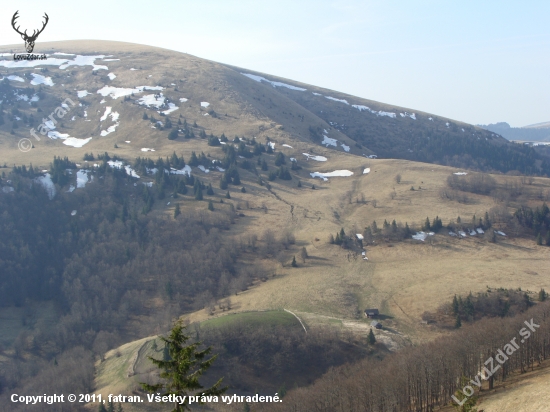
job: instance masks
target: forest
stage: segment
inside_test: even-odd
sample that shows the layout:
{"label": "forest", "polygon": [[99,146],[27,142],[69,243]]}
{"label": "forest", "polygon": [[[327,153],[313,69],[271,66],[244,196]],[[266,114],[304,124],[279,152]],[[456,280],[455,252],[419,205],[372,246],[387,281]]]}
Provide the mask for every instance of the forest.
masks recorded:
{"label": "forest", "polygon": [[[134,184],[136,180],[124,171],[102,165],[93,173],[93,181],[72,192],[67,190],[75,165],[65,159],[54,159],[49,172],[55,182],[56,194],[52,199],[36,179],[37,173],[31,168],[17,168],[1,179],[0,206],[0,230],[3,235],[0,241],[0,307],[29,307],[34,305],[53,304],[57,319],[54,324],[23,328],[14,343],[14,354],[0,375],[0,397],[15,390],[43,390],[61,388],[65,391],[90,390],[93,374],[93,360],[123,342],[156,332],[170,324],[173,316],[206,306],[209,302],[247,288],[254,274],[253,268],[243,271],[237,269],[236,262],[241,253],[234,242],[226,241],[222,233],[227,231],[236,218],[235,209],[228,204],[209,212],[206,207],[181,211],[178,217],[147,213],[147,199],[159,199],[162,181],[152,186]],[[64,375],[62,379],[50,379],[55,375]],[[196,203],[191,195],[184,199]]]}
{"label": "forest", "polygon": [[[475,399],[480,390],[492,389],[498,383],[505,382],[514,373],[524,373],[539,366],[550,357],[550,305],[542,303],[521,314],[511,318],[487,318],[462,328],[453,334],[416,347],[410,347],[379,360],[366,358],[362,361],[332,369],[311,386],[290,391],[282,404],[260,405],[255,411],[354,412],[410,411],[427,412],[454,402],[452,395],[460,401],[466,397],[462,389],[468,384],[476,393],[471,397]],[[509,342],[517,340],[517,348]],[[504,356],[496,356],[505,350]]]}

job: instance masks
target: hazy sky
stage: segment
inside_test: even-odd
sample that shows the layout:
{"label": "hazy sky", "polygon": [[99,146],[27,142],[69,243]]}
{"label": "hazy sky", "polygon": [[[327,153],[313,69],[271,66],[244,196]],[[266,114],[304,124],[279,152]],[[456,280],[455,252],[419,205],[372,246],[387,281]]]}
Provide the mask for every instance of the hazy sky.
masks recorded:
{"label": "hazy sky", "polygon": [[40,27],[41,12],[49,13],[50,23],[40,37],[34,52],[40,52],[40,41],[84,39],[118,40],[152,45],[185,52],[201,57],[336,90],[366,98],[428,112],[475,124],[507,121],[513,126],[521,126],[550,120],[550,1],[463,0],[337,1],[310,0],[288,1],[238,0],[150,1],[94,0],[90,2],[52,0],[26,2],[7,7],[3,4],[0,22],[0,45],[23,42],[10,26],[11,15],[19,8],[21,27]]}

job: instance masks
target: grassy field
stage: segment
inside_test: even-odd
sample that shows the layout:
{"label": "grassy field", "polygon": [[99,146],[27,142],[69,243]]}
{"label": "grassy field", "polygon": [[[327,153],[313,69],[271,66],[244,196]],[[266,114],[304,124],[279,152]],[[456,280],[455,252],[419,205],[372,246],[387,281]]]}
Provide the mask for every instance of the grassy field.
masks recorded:
{"label": "grassy field", "polygon": [[[348,252],[335,245],[328,244],[328,235],[336,233],[343,226],[348,234],[354,226],[360,230],[375,220],[380,224],[386,219],[419,226],[427,217],[440,216],[445,224],[459,216],[468,222],[473,214],[480,216],[499,203],[491,197],[472,195],[476,202],[466,205],[440,198],[439,189],[445,186],[447,176],[456,170],[445,167],[394,160],[367,160],[323,150],[330,160],[323,164],[307,164],[311,169],[324,171],[346,169],[354,171],[353,177],[331,179],[325,182],[308,178],[305,171],[299,171],[303,188],[296,188],[296,180],[289,182],[274,181],[271,192],[249,180],[245,182],[247,193],[235,192],[231,200],[244,214],[227,234],[237,241],[253,233],[261,237],[267,227],[279,234],[290,229],[296,237],[296,244],[286,251],[287,260],[284,266],[270,258],[256,261],[268,275],[265,282],[258,280],[246,291],[231,296],[231,310],[223,312],[217,308],[212,316],[205,310],[182,315],[189,322],[201,321],[205,325],[228,325],[237,320],[249,322],[293,322],[294,318],[284,312],[250,312],[288,309],[297,314],[309,328],[325,324],[337,325],[358,336],[365,336],[369,329],[369,322],[361,315],[365,307],[378,307],[383,315],[384,331],[377,331],[377,339],[393,350],[409,345],[428,341],[446,332],[420,323],[423,311],[433,311],[443,304],[451,301],[453,295],[481,292],[491,288],[503,287],[536,292],[542,287],[549,291],[548,248],[535,245],[534,240],[513,237],[499,238],[496,244],[474,236],[462,240],[448,236],[444,230],[426,242],[412,241],[382,243],[367,247],[368,261],[347,256]],[[111,356],[104,364],[118,364],[118,377],[124,381],[128,365],[146,339],[140,344],[129,344],[125,350],[127,361]],[[535,205],[542,203],[535,199],[536,192],[550,190],[550,180],[539,178],[526,188],[525,203]],[[297,268],[289,267],[292,256],[298,256],[301,247],[306,247],[309,257],[304,264],[299,258]],[[98,369],[98,387],[111,390],[111,377]],[[353,199],[364,192],[367,204],[348,202],[350,191]],[[518,180],[511,176],[495,176],[501,182]],[[398,186],[393,179],[396,173],[402,174],[402,182]],[[362,175],[362,167],[371,167],[371,173]],[[183,207],[197,207],[196,203],[185,202]],[[412,185],[421,190],[410,191]],[[398,196],[392,197],[394,186]],[[164,213],[171,213],[172,204]],[[375,208],[372,199],[379,200]]]}

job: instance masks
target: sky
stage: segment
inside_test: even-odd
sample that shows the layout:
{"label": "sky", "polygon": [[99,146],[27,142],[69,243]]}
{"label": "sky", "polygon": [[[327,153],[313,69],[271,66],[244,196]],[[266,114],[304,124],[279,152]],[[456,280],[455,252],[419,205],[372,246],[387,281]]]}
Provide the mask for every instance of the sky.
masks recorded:
{"label": "sky", "polygon": [[19,9],[21,28],[40,27],[42,12],[47,12],[51,20],[37,42],[35,53],[40,52],[40,42],[83,39],[114,40],[151,45],[188,53],[203,58],[339,91],[361,97],[474,124],[484,124],[506,121],[514,128],[550,120],[550,1],[436,0],[333,0],[268,1],[260,0],[160,0],[154,1],[94,0],[87,3],[62,0],[38,1],[30,0],[3,7],[0,16],[0,44],[15,44],[23,42],[11,26],[11,15]]}

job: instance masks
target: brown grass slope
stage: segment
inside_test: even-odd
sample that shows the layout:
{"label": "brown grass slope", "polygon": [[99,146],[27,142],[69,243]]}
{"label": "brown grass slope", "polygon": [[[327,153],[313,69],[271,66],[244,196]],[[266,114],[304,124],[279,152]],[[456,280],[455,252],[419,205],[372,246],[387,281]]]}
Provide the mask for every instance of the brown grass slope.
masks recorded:
{"label": "brown grass slope", "polygon": [[[25,79],[24,83],[5,80],[6,94],[17,92],[22,88],[31,88],[35,92],[41,91],[41,98],[35,107],[21,101],[10,104],[4,97],[3,106],[6,122],[0,129],[0,162],[46,166],[54,155],[68,156],[74,160],[79,160],[84,152],[113,152],[114,145],[118,144],[117,155],[131,159],[142,154],[141,147],[153,147],[159,155],[192,151],[194,142],[184,142],[182,137],[174,141],[167,140],[168,130],[152,129],[147,121],[142,120],[143,112],[155,115],[157,120],[164,120],[152,109],[136,104],[139,98],[152,92],[138,93],[127,101],[123,98],[113,99],[100,96],[95,92],[106,85],[115,87],[164,86],[162,93],[180,108],[169,115],[173,123],[185,118],[189,124],[198,123],[198,129],[218,136],[224,133],[231,138],[236,135],[263,138],[268,136],[276,142],[301,143],[308,147],[321,142],[324,135],[338,140],[338,146],[331,149],[344,151],[342,144],[350,146],[350,153],[406,156],[410,148],[409,137],[443,132],[452,137],[474,134],[481,138],[485,137],[497,144],[505,144],[504,140],[482,129],[433,115],[364,99],[259,73],[265,78],[304,88],[307,91],[297,91],[263,82],[259,83],[241,74],[251,71],[231,67],[190,55],[159,48],[128,43],[82,40],[44,43],[38,45],[37,52],[103,55],[116,61],[96,60],[95,64],[108,66],[108,70],[97,70],[94,76],[91,66],[71,66],[63,70],[55,66],[39,66],[31,68],[0,68],[1,76],[16,75]],[[29,134],[30,127],[10,114],[14,106],[27,116],[33,115],[36,120],[35,127],[67,97],[83,105],[72,109],[56,130],[78,138],[93,138],[91,142],[79,149],[63,145],[61,140],[44,139],[37,143]],[[119,125],[114,132],[102,138],[99,133],[114,123],[100,120],[107,105],[120,114]],[[31,73],[38,73],[53,79],[55,86],[30,85]],[[26,154],[17,150],[17,142],[22,138],[32,138],[35,148]],[[374,110],[396,113],[395,119],[355,109],[352,104],[365,105]],[[0,52],[17,51],[21,46],[0,46]],[[75,95],[77,90],[88,90],[89,95],[80,99]],[[323,95],[347,100],[349,104],[326,99]],[[317,140],[312,140],[310,129],[317,131]],[[416,120],[402,115],[416,113]],[[114,73],[117,77],[110,81],[107,73]],[[200,102],[210,102],[210,107],[201,107]],[[455,130],[445,126],[450,121]],[[179,102],[181,98],[189,99],[184,103]]]}
{"label": "brown grass slope", "polygon": [[[269,79],[308,88],[309,95],[253,81],[232,68],[184,54],[162,49],[116,42],[75,41],[40,44],[41,51],[112,55],[120,61],[104,62],[110,69],[93,75],[90,67],[71,67],[64,71],[51,66],[43,73],[33,69],[0,69],[2,75],[37,73],[52,77],[55,87],[33,86],[45,93],[38,106],[47,114],[67,97],[76,99],[76,90],[87,90],[93,94],[78,100],[85,106],[73,109],[77,120],[57,129],[80,138],[92,136],[92,141],[82,148],[67,147],[58,140],[41,139],[28,154],[17,150],[17,140],[28,135],[28,128],[21,126],[11,136],[11,124],[0,127],[0,163],[32,165],[46,167],[56,154],[81,163],[84,152],[108,152],[130,160],[138,156],[170,155],[174,151],[188,159],[192,150],[222,158],[221,149],[210,147],[200,138],[168,140],[166,130],[153,129],[142,117],[144,110],[161,120],[157,113],[136,104],[139,94],[129,100],[105,98],[105,105],[95,91],[106,85],[119,87],[164,86],[163,93],[181,108],[170,115],[174,124],[181,114],[190,125],[195,121],[207,134],[256,137],[263,143],[269,137],[277,143],[276,149],[297,158],[304,169],[293,173],[293,181],[275,180],[270,190],[257,184],[257,176],[242,170],[241,175],[246,194],[231,187],[231,202],[244,214],[228,235],[243,243],[253,233],[261,238],[268,227],[278,235],[289,229],[295,234],[296,244],[284,252],[283,266],[272,255],[260,260],[268,276],[266,283],[258,280],[248,290],[233,296],[231,313],[283,308],[291,310],[311,325],[327,323],[338,324],[363,337],[369,326],[361,316],[361,309],[378,306],[386,317],[386,330],[376,336],[393,349],[430,340],[442,332],[420,323],[420,314],[451,300],[453,295],[481,292],[488,287],[520,288],[533,292],[550,289],[548,272],[548,249],[534,244],[533,240],[512,235],[493,244],[477,237],[460,240],[447,236],[444,231],[429,242],[384,243],[367,247],[368,261],[348,257],[348,252],[327,242],[328,236],[344,227],[347,233],[360,232],[375,219],[380,227],[384,219],[419,226],[428,217],[440,216],[445,224],[460,215],[466,222],[472,215],[481,216],[496,205],[512,211],[520,202],[504,202],[489,196],[471,195],[472,201],[467,204],[441,198],[439,192],[453,168],[401,160],[370,160],[352,154],[364,154],[342,133],[328,124],[319,112],[334,106],[334,116],[342,112],[337,124],[347,124],[349,115],[371,116],[343,104],[313,95],[313,91],[379,110],[406,110],[383,105],[265,75]],[[351,153],[315,145],[309,138],[309,125],[327,130],[329,136],[352,147]],[[550,179],[536,178],[532,185],[526,185],[521,202],[535,206],[540,204],[540,192],[548,198]],[[115,132],[103,138],[98,134],[107,127],[99,120],[106,106],[120,113],[120,124]],[[341,169],[353,171],[352,177],[332,178],[326,182],[310,178],[311,171],[327,172]],[[123,374],[112,381],[98,369],[97,386],[126,387]],[[288,265],[294,254],[298,258],[301,247],[305,247],[310,257],[296,269]],[[419,125],[430,121],[417,112],[417,120],[397,117],[395,125]],[[327,156],[328,162],[305,161],[301,153],[306,152]],[[185,315],[190,321],[210,319],[208,312],[203,310]],[[199,177],[216,188],[220,173],[213,172]],[[176,202],[168,206],[157,205],[154,212],[172,215]],[[495,176],[500,185],[520,179],[511,176]],[[183,207],[204,209],[205,204],[181,201]],[[20,103],[21,111],[37,113],[36,108]],[[140,148],[155,148],[155,153],[143,153]],[[113,81],[106,76],[110,71],[118,75]],[[204,100],[212,104],[207,109],[199,106]],[[401,173],[401,183],[396,184],[394,176]],[[355,203],[363,194],[367,203]],[[217,116],[203,115],[213,109]],[[365,167],[371,168],[370,174],[362,174]],[[272,169],[273,158],[265,155]],[[20,87],[18,83],[10,82],[9,87]],[[302,188],[297,188],[297,178],[302,182]],[[224,315],[217,309],[213,316]],[[387,119],[373,117],[372,122]],[[294,148],[281,147],[285,142]],[[190,100],[180,104],[183,97]]]}

